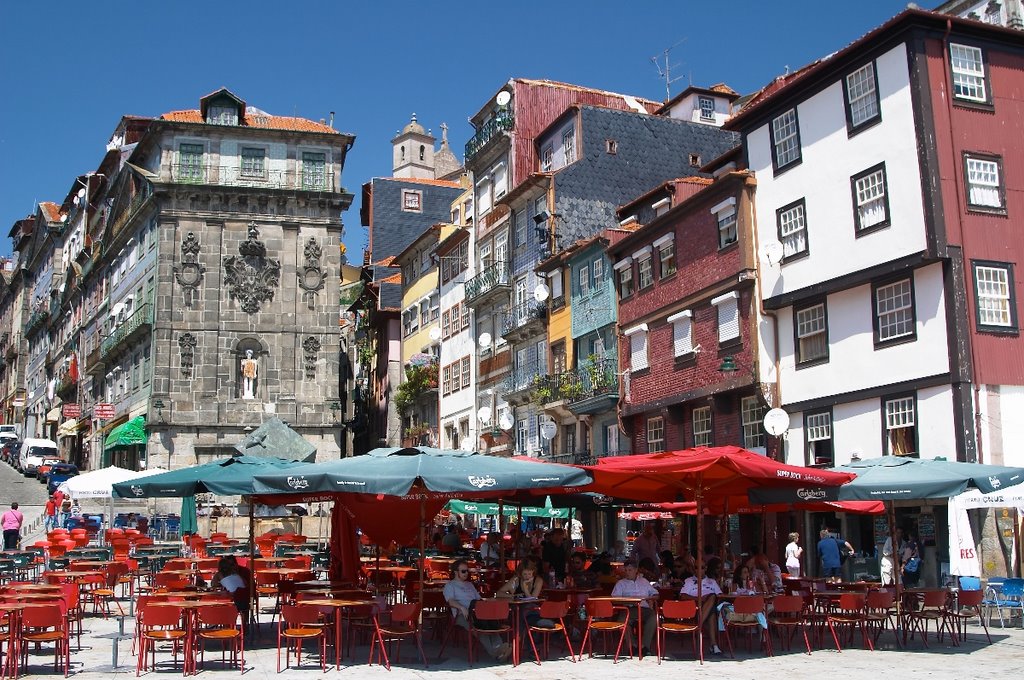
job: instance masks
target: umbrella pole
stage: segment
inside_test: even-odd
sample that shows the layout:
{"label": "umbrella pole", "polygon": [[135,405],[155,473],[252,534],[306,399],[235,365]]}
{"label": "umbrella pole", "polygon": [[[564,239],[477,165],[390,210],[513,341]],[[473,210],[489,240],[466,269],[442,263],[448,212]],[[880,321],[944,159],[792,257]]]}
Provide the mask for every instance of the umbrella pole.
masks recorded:
{"label": "umbrella pole", "polygon": [[504,514],[504,508],[503,499],[498,499],[498,531],[500,535],[499,544],[499,555],[498,572],[499,576],[503,576],[505,572],[505,561],[504,538],[505,527]]}
{"label": "umbrella pole", "polygon": [[[248,506],[248,522],[249,554],[250,558],[249,565],[249,571],[252,579],[255,579],[255,549],[254,520],[255,516],[254,511],[254,498],[250,495]],[[252,581],[248,585],[250,590],[249,594],[251,602],[250,610],[256,616],[255,620],[258,622],[259,601],[257,592]],[[256,633],[258,636],[259,632],[257,627]],[[247,624],[251,624],[250,620]]]}
{"label": "umbrella pole", "polygon": [[703,609],[702,586],[703,579],[706,574],[703,568],[703,561],[704,557],[703,550],[703,499],[699,489],[696,495],[697,527],[697,567],[696,572],[701,575],[695,577],[697,580],[697,607],[698,629],[697,633],[698,639],[699,660],[701,665],[703,664],[704,654],[703,649],[703,628],[704,622],[702,619]]}
{"label": "umbrella pole", "polygon": [[424,585],[425,544],[425,534],[426,530],[425,523],[425,499],[421,498],[420,505],[419,542],[419,550],[418,567],[419,579],[418,598],[421,621],[422,623],[422,613],[424,597],[423,589]]}
{"label": "umbrella pole", "polygon": [[902,604],[902,580],[899,568],[899,561],[898,557],[899,547],[896,542],[895,531],[895,510],[893,500],[885,501],[887,521],[892,553],[890,557],[893,569],[893,576],[896,595],[895,599],[897,624],[900,625],[903,615],[901,610]]}

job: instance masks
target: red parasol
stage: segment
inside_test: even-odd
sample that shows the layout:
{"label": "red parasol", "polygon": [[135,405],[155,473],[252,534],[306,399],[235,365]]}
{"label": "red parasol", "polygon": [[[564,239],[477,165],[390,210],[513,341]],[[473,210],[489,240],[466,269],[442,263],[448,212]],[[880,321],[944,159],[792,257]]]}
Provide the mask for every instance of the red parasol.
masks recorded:
{"label": "red parasol", "polygon": [[[885,504],[880,501],[815,501],[800,503],[784,503],[760,505],[751,503],[743,497],[728,500],[728,514],[759,514],[797,510],[811,512],[836,512],[873,515],[885,513]],[[697,515],[696,502],[679,502],[677,503],[659,503],[643,504],[633,509],[624,509],[618,513],[618,518],[642,521],[661,519],[670,519],[678,515]],[[723,514],[726,508],[719,502],[705,503],[704,512],[712,514]]]}

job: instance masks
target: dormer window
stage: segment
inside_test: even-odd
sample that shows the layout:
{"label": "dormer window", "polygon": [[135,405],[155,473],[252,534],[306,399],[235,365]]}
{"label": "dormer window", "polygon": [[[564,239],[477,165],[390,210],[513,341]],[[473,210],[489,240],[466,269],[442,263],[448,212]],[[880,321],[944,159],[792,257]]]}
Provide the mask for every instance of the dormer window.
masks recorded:
{"label": "dormer window", "polygon": [[233,106],[225,106],[211,105],[207,112],[206,123],[216,125],[238,125],[238,109]]}
{"label": "dormer window", "polygon": [[701,121],[715,121],[715,104],[713,99],[709,97],[702,97],[704,96],[698,98],[698,102]]}

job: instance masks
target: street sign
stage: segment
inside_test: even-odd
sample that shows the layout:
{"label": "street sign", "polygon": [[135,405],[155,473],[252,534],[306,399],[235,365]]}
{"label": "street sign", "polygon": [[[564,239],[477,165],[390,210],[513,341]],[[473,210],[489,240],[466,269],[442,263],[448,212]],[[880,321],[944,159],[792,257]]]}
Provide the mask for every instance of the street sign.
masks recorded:
{"label": "street sign", "polygon": [[115,408],[113,404],[109,403],[97,403],[94,408],[94,416],[98,419],[104,420],[113,418],[115,415]]}
{"label": "street sign", "polygon": [[62,417],[70,419],[78,419],[81,415],[81,408],[79,404],[75,403],[70,403],[62,405]]}

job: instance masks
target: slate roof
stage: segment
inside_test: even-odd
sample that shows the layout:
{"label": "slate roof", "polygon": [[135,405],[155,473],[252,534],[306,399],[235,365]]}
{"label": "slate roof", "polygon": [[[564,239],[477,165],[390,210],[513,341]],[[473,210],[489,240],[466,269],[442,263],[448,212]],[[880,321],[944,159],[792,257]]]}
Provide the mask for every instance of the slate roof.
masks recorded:
{"label": "slate roof", "polygon": [[394,311],[400,311],[402,302],[402,288],[401,283],[391,283],[386,281],[381,281],[380,288],[379,307],[381,310]]}
{"label": "slate roof", "polygon": [[[464,190],[458,183],[439,180],[419,180],[407,178],[376,178],[367,183],[372,186],[372,192],[363,191],[363,201],[372,200],[372,224],[367,224],[367,213],[364,205],[360,212],[365,224],[370,230],[371,261],[378,262],[397,256],[430,227],[438,223],[447,223],[451,216],[451,204]],[[412,189],[422,192],[421,212],[402,211],[402,189]]]}

